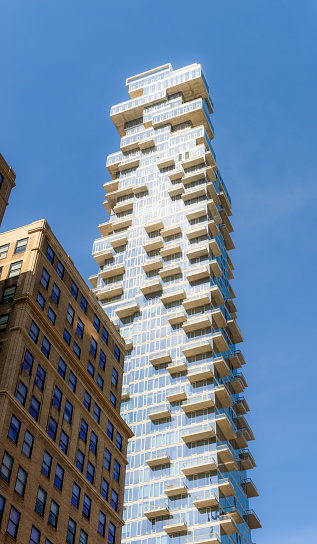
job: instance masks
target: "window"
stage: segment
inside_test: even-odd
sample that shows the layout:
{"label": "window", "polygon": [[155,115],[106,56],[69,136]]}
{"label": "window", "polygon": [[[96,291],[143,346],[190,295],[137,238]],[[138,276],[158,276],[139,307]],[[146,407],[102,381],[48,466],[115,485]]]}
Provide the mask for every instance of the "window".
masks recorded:
{"label": "window", "polygon": [[79,544],[88,544],[88,537],[87,533],[84,532],[82,528],[80,534]]}
{"label": "window", "polygon": [[8,433],[8,437],[16,444],[18,440],[19,430],[20,432],[20,426],[21,424],[19,420],[13,415],[12,415],[9,429]]}
{"label": "window", "polygon": [[76,528],[76,524],[74,520],[71,519],[73,518],[69,518],[68,526],[67,535],[66,541],[70,544],[74,544],[75,540]]}
{"label": "window", "polygon": [[108,340],[108,331],[104,328],[106,327],[103,327],[102,336],[103,341],[107,344]]}
{"label": "window", "polygon": [[6,258],[8,252],[9,246],[9,244],[5,244],[7,245],[0,246],[0,259],[2,259]]}
{"label": "window", "polygon": [[117,345],[115,343],[114,351],[114,355],[115,359],[119,362],[120,356],[120,351]]}
{"label": "window", "polygon": [[61,262],[59,260],[57,266],[56,271],[57,273],[60,278],[63,279],[65,269]]}
{"label": "window", "polygon": [[99,406],[95,403],[94,408],[93,417],[98,424],[100,421],[100,415],[101,411]]}
{"label": "window", "polygon": [[25,251],[27,246],[28,238],[24,238],[26,239],[18,240],[16,243],[14,254],[21,253]]}
{"label": "window", "polygon": [[96,434],[92,431],[91,433],[90,446],[90,450],[95,454],[97,454],[97,448],[98,438]]}
{"label": "window", "polygon": [[86,444],[87,437],[88,425],[83,418],[81,421],[81,425],[79,435],[79,436]]}
{"label": "window", "polygon": [[29,375],[31,375],[31,372],[33,364],[34,358],[28,350],[26,350],[24,358],[22,365],[22,369]]}
{"label": "window", "polygon": [[74,393],[76,389],[77,378],[73,373],[73,372],[70,372],[69,380],[68,384],[70,388]]}
{"label": "window", "polygon": [[69,303],[68,308],[66,318],[68,322],[72,325],[73,325],[74,318],[75,312],[72,306]]}
{"label": "window", "polygon": [[37,372],[35,380],[35,383],[41,391],[43,390],[46,374],[46,373],[40,364],[39,366],[38,364]]}
{"label": "window", "polygon": [[94,478],[95,467],[93,466],[91,462],[88,461],[87,469],[87,473],[86,476],[88,480],[91,484],[93,484]]}
{"label": "window", "polygon": [[74,482],[73,486],[71,502],[78,510],[80,497],[81,488]]}
{"label": "window", "polygon": [[113,436],[114,428],[113,424],[109,421],[108,420],[107,431],[107,436],[112,440],[113,440]]}
{"label": "window", "polygon": [[116,405],[116,398],[115,396],[111,391],[110,396],[110,401],[114,408]]}
{"label": "window", "polygon": [[85,408],[89,411],[90,411],[91,403],[91,397],[89,393],[85,390],[84,399],[83,404]]}
{"label": "window", "polygon": [[57,429],[57,424],[55,420],[51,417],[49,421],[48,432],[48,434],[55,442]]}
{"label": "window", "polygon": [[102,481],[101,493],[102,497],[106,500],[108,500],[109,483],[104,479]]}
{"label": "window", "polygon": [[74,281],[73,280],[71,287],[71,293],[74,299],[77,300],[78,292],[78,288]]}
{"label": "window", "polygon": [[97,348],[97,344],[96,340],[92,337],[91,341],[90,352],[92,354],[95,359],[96,356]]}
{"label": "window", "polygon": [[104,386],[104,381],[102,377],[98,374],[97,380],[97,384],[102,391]]}
{"label": "window", "polygon": [[9,482],[12,468],[13,464],[13,458],[6,452],[4,452],[2,463],[0,471],[0,475],[8,484]]}
{"label": "window", "polygon": [[118,432],[117,431],[116,438],[116,446],[119,451],[121,451],[122,447],[122,437],[120,433]]}
{"label": "window", "polygon": [[71,424],[73,408],[72,404],[67,400],[66,399],[64,414],[64,419],[70,424]]}
{"label": "window", "polygon": [[39,487],[36,501],[35,510],[37,512],[42,516],[44,516],[45,506],[47,494],[41,487]]}
{"label": "window", "polygon": [[58,370],[59,375],[64,379],[65,379],[66,370],[67,366],[64,360],[60,357],[59,361]]}
{"label": "window", "polygon": [[40,282],[47,291],[49,283],[50,279],[50,275],[46,269],[44,267],[42,273],[42,274]]}
{"label": "window", "polygon": [[62,397],[62,393],[60,389],[56,386],[55,385],[54,396],[53,394],[52,405],[58,410],[60,410],[61,403]]}
{"label": "window", "polygon": [[96,331],[99,333],[100,325],[100,319],[96,316],[98,315],[94,315],[94,320],[93,325]]}
{"label": "window", "polygon": [[40,531],[33,526],[32,527],[31,534],[29,544],[39,544],[41,535]]}
{"label": "window", "polygon": [[104,462],[104,466],[109,472],[110,470],[111,458],[111,454],[109,450],[106,447],[105,454]]}
{"label": "window", "polygon": [[24,495],[27,478],[28,475],[26,471],[20,466],[19,465],[15,486],[15,491],[23,497]]}
{"label": "window", "polygon": [[70,345],[71,336],[69,332],[68,332],[66,328],[64,329],[63,338],[68,345]]}
{"label": "window", "polygon": [[111,505],[114,510],[117,511],[118,503],[118,494],[113,490],[112,489],[111,501]]}
{"label": "window", "polygon": [[48,360],[50,352],[51,344],[45,336],[43,338],[41,349],[42,352]]}
{"label": "window", "polygon": [[54,283],[52,292],[51,297],[53,301],[57,304],[59,303],[59,300],[61,291],[58,286]]}
{"label": "window", "polygon": [[116,529],[115,525],[111,522],[109,522],[108,542],[108,544],[115,544],[115,537]]}
{"label": "window", "polygon": [[84,457],[84,454],[78,449],[77,453],[76,466],[83,474]]}
{"label": "window", "polygon": [[17,399],[23,407],[25,405],[26,397],[28,390],[26,386],[24,385],[22,381],[20,381],[18,387],[16,397]]}
{"label": "window", "polygon": [[106,357],[105,353],[101,350],[100,349],[99,364],[100,366],[104,371],[106,362]]}
{"label": "window", "polygon": [[41,471],[48,479],[50,476],[52,461],[52,457],[45,449],[44,453]]}
{"label": "window", "polygon": [[11,507],[9,518],[7,526],[7,533],[15,539],[17,535],[20,517],[20,513],[13,507]]}
{"label": "window", "polygon": [[38,305],[39,305],[42,310],[44,310],[45,303],[45,299],[44,298],[39,291],[37,297],[36,301]]}
{"label": "window", "polygon": [[57,527],[57,523],[59,510],[59,505],[53,500],[51,500],[50,512],[49,513],[48,523],[49,523],[55,528]]}
{"label": "window", "polygon": [[118,374],[117,370],[113,367],[112,374],[112,384],[116,387],[117,387],[118,381]]}
{"label": "window", "polygon": [[46,538],[45,540],[45,544],[52,544],[52,542],[50,540]]}
{"label": "window", "polygon": [[81,297],[80,307],[84,313],[86,313],[87,307],[87,301],[83,295]]}
{"label": "window", "polygon": [[83,338],[84,324],[80,318],[78,318],[77,327],[76,332],[78,336],[82,339]]}
{"label": "window", "polygon": [[55,324],[56,319],[56,315],[55,313],[50,306],[48,312],[48,317],[50,321],[51,321],[54,326]]}
{"label": "window", "polygon": [[32,395],[31,403],[29,411],[30,415],[37,421],[38,419],[40,407],[40,404],[38,400],[33,396]]}
{"label": "window", "polygon": [[19,275],[21,270],[22,265],[22,261],[17,262],[13,263],[10,266],[8,277],[9,278],[15,277]]}
{"label": "window", "polygon": [[27,430],[26,429],[22,448],[22,452],[29,458],[31,458],[34,440],[34,438],[32,434]]}
{"label": "window", "polygon": [[57,463],[56,468],[54,482],[54,486],[60,491],[62,490],[63,480],[64,475],[64,471],[60,465],[58,464]]}
{"label": "window", "polygon": [[92,362],[88,362],[88,372],[93,378],[94,376],[95,369],[94,366],[90,363]]}
{"label": "window", "polygon": [[4,290],[2,298],[2,302],[5,303],[11,302],[14,298],[15,293],[16,289],[16,286],[12,287],[9,287]]}
{"label": "window", "polygon": [[119,482],[120,474],[120,465],[117,460],[114,460],[114,463],[113,476],[116,481]]}
{"label": "window", "polygon": [[84,497],[83,506],[83,515],[88,519],[90,518],[91,500],[85,493]]}
{"label": "window", "polygon": [[62,451],[66,454],[67,454],[69,438],[67,434],[63,431],[61,433],[60,442],[59,446]]}
{"label": "window", "polygon": [[31,328],[30,326],[30,331],[29,335],[31,339],[32,339],[35,344],[37,344],[39,333],[39,328],[32,320]]}
{"label": "window", "polygon": [[55,254],[53,250],[50,245],[48,245],[47,254],[46,252],[46,257],[50,263],[51,264],[53,264],[53,262]]}
{"label": "window", "polygon": [[0,316],[0,330],[5,330],[7,326],[9,318],[9,314],[5,314]]}
{"label": "window", "polygon": [[1,494],[0,496],[0,526],[1,528],[1,524],[4,510],[5,504],[5,499]]}
{"label": "window", "polygon": [[105,533],[105,531],[106,517],[100,510],[99,517],[98,527],[98,531],[103,537]]}
{"label": "window", "polygon": [[80,359],[81,351],[81,349],[77,343],[75,341],[73,351],[77,357],[79,359]]}

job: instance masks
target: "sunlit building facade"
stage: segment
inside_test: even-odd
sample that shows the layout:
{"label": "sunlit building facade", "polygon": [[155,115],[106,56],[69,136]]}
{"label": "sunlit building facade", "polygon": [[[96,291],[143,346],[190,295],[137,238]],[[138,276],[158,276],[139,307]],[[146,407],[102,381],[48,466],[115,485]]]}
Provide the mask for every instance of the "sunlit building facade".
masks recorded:
{"label": "sunlit building facade", "polygon": [[122,416],[135,434],[129,443],[125,498],[125,524],[121,543],[156,544],[251,544],[251,529],[260,527],[260,522],[249,504],[249,498],[257,496],[257,489],[246,473],[256,465],[247,445],[254,437],[245,417],[249,407],[242,393],[247,385],[241,369],[245,362],[238,345],[244,340],[236,321],[235,294],[229,282],[233,277],[233,265],[228,252],[233,249],[230,196],[219,171],[211,141],[215,137],[210,115],[214,112],[208,85],[200,64],[196,64],[174,71],[169,64],[126,80],[130,100],[112,107],[110,115],[121,137],[120,151],[108,156],[107,166],[111,179],[103,185],[107,193],[104,205],[111,218],[98,227],[101,235],[94,243],[93,254],[100,271],[90,278],[95,293],[106,312],[125,338],[129,351],[126,356],[122,403]]}

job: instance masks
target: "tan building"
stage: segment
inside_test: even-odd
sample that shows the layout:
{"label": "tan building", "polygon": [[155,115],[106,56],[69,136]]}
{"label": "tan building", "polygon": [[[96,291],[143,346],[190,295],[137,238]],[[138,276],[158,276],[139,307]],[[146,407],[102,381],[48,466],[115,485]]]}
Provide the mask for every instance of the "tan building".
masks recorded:
{"label": "tan building", "polygon": [[16,175],[14,171],[9,167],[7,163],[0,153],[0,226],[2,221],[6,208],[12,188],[15,187],[15,181]]}
{"label": "tan building", "polygon": [[77,544],[120,543],[121,537],[124,481],[126,464],[127,442],[132,433],[119,414],[120,407],[125,343],[106,315],[44,220],[40,220],[31,224],[0,235],[0,350],[0,544],[13,542],[12,537],[19,544]]}

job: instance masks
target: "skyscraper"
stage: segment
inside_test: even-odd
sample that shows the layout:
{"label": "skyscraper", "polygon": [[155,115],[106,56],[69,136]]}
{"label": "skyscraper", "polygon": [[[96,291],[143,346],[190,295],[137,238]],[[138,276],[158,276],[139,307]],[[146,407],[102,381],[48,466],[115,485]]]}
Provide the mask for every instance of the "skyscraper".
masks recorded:
{"label": "skyscraper", "polygon": [[242,394],[247,384],[241,369],[245,362],[238,345],[244,340],[236,321],[235,294],[229,282],[233,277],[233,266],[229,253],[234,247],[231,235],[231,198],[219,171],[211,141],[215,134],[210,118],[213,108],[207,81],[199,63],[175,71],[168,64],[126,80],[130,100],[112,107],[110,115],[121,137],[120,151],[108,156],[107,166],[111,179],[104,184],[107,195],[104,205],[110,216],[110,220],[98,226],[102,236],[94,242],[93,255],[100,268],[100,272],[90,278],[96,294],[106,312],[119,328],[130,349],[125,362],[122,415],[136,436],[129,443],[129,464],[126,477],[124,543],[153,544],[251,543],[251,529],[261,526],[256,514],[249,507],[249,498],[257,495],[257,489],[246,473],[256,465],[247,445],[254,435],[244,416],[250,408]]}

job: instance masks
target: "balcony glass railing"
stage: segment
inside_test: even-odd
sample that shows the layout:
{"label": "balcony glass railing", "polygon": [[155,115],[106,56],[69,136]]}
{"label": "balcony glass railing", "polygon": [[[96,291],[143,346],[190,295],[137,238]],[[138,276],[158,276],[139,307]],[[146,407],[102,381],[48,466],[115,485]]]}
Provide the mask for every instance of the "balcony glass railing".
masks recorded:
{"label": "balcony glass railing", "polygon": [[122,161],[124,157],[122,152],[121,151],[119,152],[113,153],[109,155],[108,155],[107,159],[106,166],[107,167],[113,164],[118,163]]}
{"label": "balcony glass railing", "polygon": [[173,479],[165,481],[165,489],[168,490],[170,489],[171,491],[174,487],[174,489],[183,488],[187,490],[188,488],[186,484],[186,481],[182,479]]}
{"label": "balcony glass railing", "polygon": [[160,510],[165,510],[165,509],[169,511],[168,501],[159,501],[158,502],[154,502],[144,505],[144,510],[143,508],[144,513],[150,512],[154,511],[153,512]]}
{"label": "balcony glass railing", "polygon": [[202,465],[211,463],[215,465],[217,465],[215,460],[214,457],[210,456],[211,455],[207,455],[205,456],[199,457],[186,462],[182,464],[182,468],[185,469]]}
{"label": "balcony glass railing", "polygon": [[204,543],[205,541],[208,542],[213,540],[220,543],[221,541],[219,535],[215,532],[211,530],[205,528],[203,529],[194,531],[194,534],[185,538],[183,543],[189,544]]}
{"label": "balcony glass railing", "polygon": [[147,463],[149,461],[154,461],[163,458],[168,458],[170,457],[167,451],[156,451],[147,455],[146,459]]}
{"label": "balcony glass railing", "polygon": [[129,110],[156,100],[163,99],[165,98],[165,91],[159,91],[150,95],[146,95],[135,99],[129,100],[119,104],[112,106],[110,112],[110,116]]}

